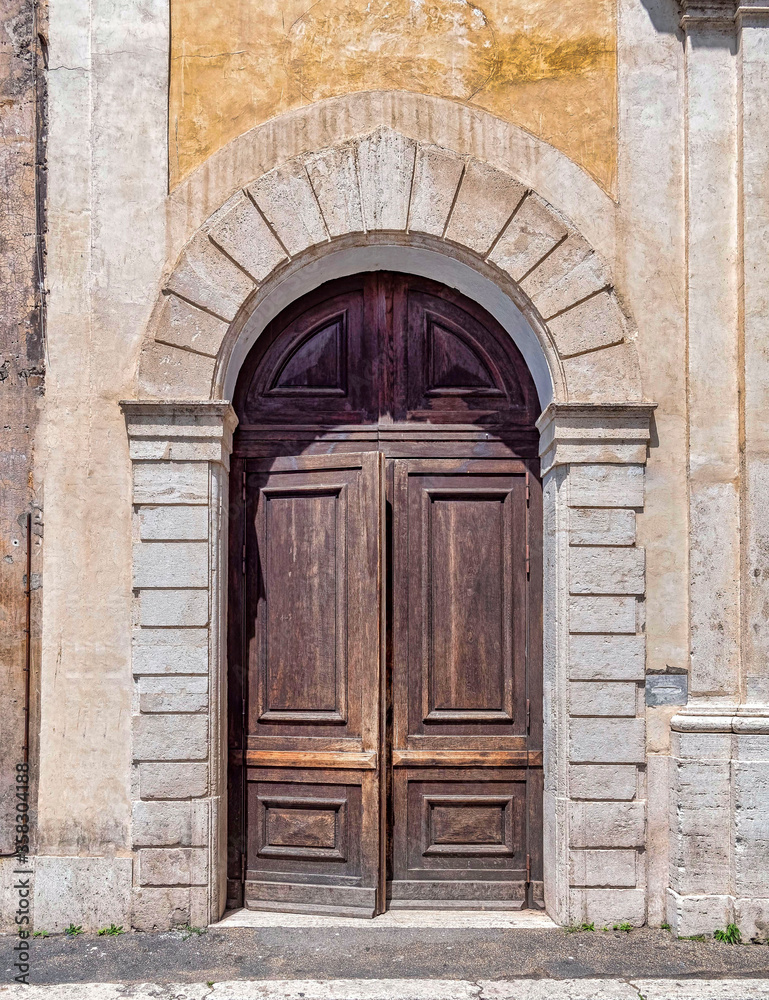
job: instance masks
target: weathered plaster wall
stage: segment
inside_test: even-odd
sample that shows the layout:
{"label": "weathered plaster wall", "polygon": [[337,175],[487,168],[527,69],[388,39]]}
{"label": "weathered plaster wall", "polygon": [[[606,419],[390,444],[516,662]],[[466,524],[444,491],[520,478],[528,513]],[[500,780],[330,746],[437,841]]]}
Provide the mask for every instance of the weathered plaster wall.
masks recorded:
{"label": "weathered plaster wall", "polygon": [[117,401],[131,391],[142,332],[152,310],[147,291],[156,285],[164,260],[164,199],[166,187],[166,107],[168,24],[165,2],[57,0],[50,5],[49,290],[48,403],[37,439],[49,506],[47,513],[51,542],[44,560],[46,587],[43,622],[38,850],[36,917],[42,926],[56,926],[81,898],[87,921],[126,922],[132,865],[127,849],[130,833],[130,718],[131,480],[125,429]]}
{"label": "weathered plaster wall", "polygon": [[330,97],[361,91],[402,90],[445,97],[488,111],[555,145],[591,174],[607,190],[614,192],[616,173],[616,0],[486,0],[478,4],[463,0],[388,0],[373,5],[365,0],[220,0],[172,0],[169,160],[171,188],[218,149],[247,130],[285,111]]}
{"label": "weathered plaster wall", "polygon": [[[0,301],[0,683],[4,703],[0,715],[0,855],[14,851],[16,794],[15,765],[24,759],[26,682],[25,675],[28,652],[34,672],[39,664],[39,558],[41,527],[39,482],[33,471],[34,436],[44,384],[44,305],[41,291],[44,271],[45,153],[46,106],[41,41],[46,35],[45,5],[26,0],[7,0],[0,16]],[[28,588],[34,588],[29,597],[32,636],[27,636]],[[27,555],[31,556],[33,576],[27,580]],[[32,514],[31,535],[26,520]]]}

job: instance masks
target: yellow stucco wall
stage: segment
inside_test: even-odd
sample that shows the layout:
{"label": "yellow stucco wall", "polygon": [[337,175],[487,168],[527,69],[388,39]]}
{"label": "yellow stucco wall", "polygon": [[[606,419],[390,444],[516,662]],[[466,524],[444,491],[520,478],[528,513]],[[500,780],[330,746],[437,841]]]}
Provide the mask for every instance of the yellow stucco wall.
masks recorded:
{"label": "yellow stucco wall", "polygon": [[482,0],[482,7],[463,0],[243,0],[171,0],[172,36],[169,128],[170,180],[172,189],[199,164],[234,137],[280,113],[321,99],[361,90],[405,90],[446,97],[482,108],[555,145],[590,173],[606,190],[613,193],[616,167],[616,0]]}

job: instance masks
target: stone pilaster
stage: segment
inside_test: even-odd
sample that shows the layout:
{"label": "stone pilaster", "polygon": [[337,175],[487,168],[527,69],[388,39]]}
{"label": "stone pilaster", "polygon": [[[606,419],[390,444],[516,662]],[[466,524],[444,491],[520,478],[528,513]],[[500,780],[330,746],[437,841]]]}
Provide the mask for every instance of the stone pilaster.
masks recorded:
{"label": "stone pilaster", "polygon": [[766,430],[768,313],[766,244],[769,233],[769,199],[764,181],[769,164],[765,138],[769,122],[769,6],[731,1],[681,4],[687,59],[688,130],[689,370],[691,613],[691,701],[672,720],[669,922],[680,936],[710,932],[734,920],[746,938],[769,936],[769,877],[766,873],[769,838],[759,817],[769,815],[769,694],[766,614],[768,566],[765,499],[769,465]]}
{"label": "stone pilaster", "polygon": [[645,921],[645,870],[638,857],[645,844],[644,764],[646,753],[642,689],[645,673],[645,643],[644,634],[645,552],[636,545],[636,514],[644,506],[644,476],[653,403],[623,405],[550,404],[540,418],[545,530],[545,719],[545,839],[546,900],[549,913],[560,922],[621,920],[639,924]]}
{"label": "stone pilaster", "polygon": [[227,473],[236,417],[228,402],[124,402],[133,468],[134,537],[133,578],[135,601],[133,651],[134,701],[133,720],[132,843],[135,854],[132,923],[139,930],[164,929],[176,923],[203,925],[218,918],[224,905],[222,855],[225,844],[226,759],[224,733],[226,722],[226,644],[225,599],[227,520]]}

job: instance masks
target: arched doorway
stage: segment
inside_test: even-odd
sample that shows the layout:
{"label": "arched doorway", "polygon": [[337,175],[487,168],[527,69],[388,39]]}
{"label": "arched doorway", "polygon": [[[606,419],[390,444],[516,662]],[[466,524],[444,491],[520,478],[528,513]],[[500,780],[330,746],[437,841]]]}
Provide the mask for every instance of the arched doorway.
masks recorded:
{"label": "arched doorway", "polygon": [[457,292],[427,279],[379,271],[328,282],[285,309],[261,335],[242,366],[233,402],[239,419],[231,464],[228,655],[229,659],[229,905],[370,916],[390,906],[513,908],[542,905],[542,510],[538,471],[537,394],[526,364],[509,336],[487,312]]}

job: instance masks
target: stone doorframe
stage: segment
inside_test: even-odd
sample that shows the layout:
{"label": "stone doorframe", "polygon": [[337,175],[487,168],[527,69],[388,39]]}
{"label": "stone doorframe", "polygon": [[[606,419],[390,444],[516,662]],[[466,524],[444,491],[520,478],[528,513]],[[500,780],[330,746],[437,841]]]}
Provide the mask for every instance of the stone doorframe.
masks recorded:
{"label": "stone doorframe", "polygon": [[185,921],[197,925],[218,919],[225,900],[226,813],[226,581],[228,462],[236,419],[229,402],[240,365],[261,330],[290,301],[333,276],[373,268],[408,271],[448,282],[487,308],[509,331],[532,370],[544,409],[540,421],[544,505],[545,895],[548,912],[557,922],[627,920],[637,924],[645,919],[645,871],[639,860],[645,837],[645,742],[642,689],[645,667],[643,624],[644,551],[635,544],[635,518],[644,501],[644,475],[653,405],[643,401],[630,323],[617,303],[606,266],[572,224],[514,176],[476,158],[379,127],[373,133],[280,163],[233,194],[188,242],[165,284],[142,352],[137,400],[123,402],[133,463],[135,627],[133,661],[136,694],[133,733],[134,927],[148,929]]}

